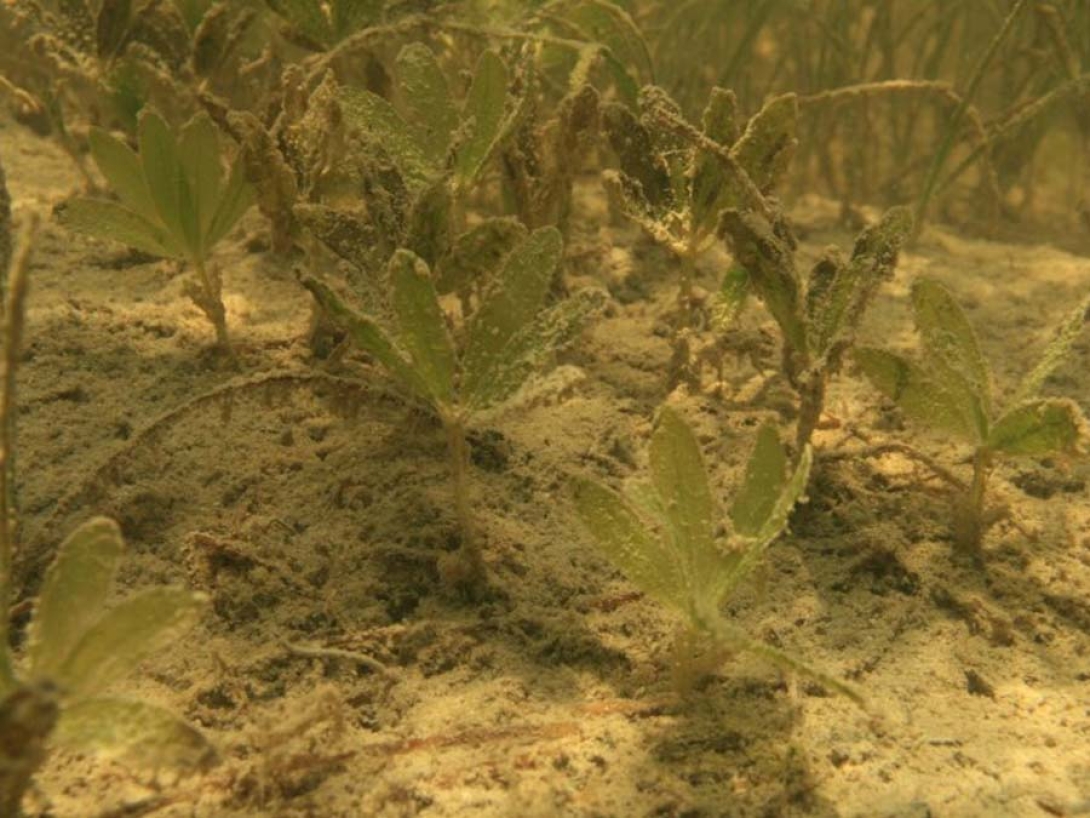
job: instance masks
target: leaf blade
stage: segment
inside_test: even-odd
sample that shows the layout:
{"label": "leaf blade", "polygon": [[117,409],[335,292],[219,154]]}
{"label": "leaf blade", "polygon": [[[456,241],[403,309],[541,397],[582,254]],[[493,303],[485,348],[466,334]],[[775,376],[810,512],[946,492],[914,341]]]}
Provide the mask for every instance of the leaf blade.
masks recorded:
{"label": "leaf blade", "polygon": [[398,327],[398,338],[400,345],[408,354],[410,364],[427,384],[433,400],[442,404],[453,403],[455,355],[453,346],[430,272],[422,259],[407,250],[398,250],[389,262],[388,274],[392,287],[392,304]]}
{"label": "leaf blade", "polygon": [[195,625],[208,600],[205,596],[182,588],[162,587],[146,590],[129,597],[97,620],[80,638],[57,671],[57,681],[73,696],[97,695],[105,690],[107,686],[126,675],[148,656],[168,646]]}
{"label": "leaf blade", "polygon": [[1085,419],[1077,404],[1069,400],[1052,398],[1026,401],[1007,412],[993,425],[987,443],[989,447],[1009,455],[1024,456],[1040,456],[1062,453],[1073,453],[1077,451],[1079,442],[1085,435]]}
{"label": "leaf blade", "polygon": [[124,544],[119,527],[115,522],[106,518],[93,518],[75,529],[62,543],[53,562],[47,570],[30,629],[28,664],[32,678],[49,679],[58,671],[78,641],[100,617],[124,550]]}
{"label": "leaf blade", "polygon": [[658,537],[646,528],[636,513],[620,495],[592,480],[577,477],[573,482],[573,493],[576,510],[580,519],[606,557],[624,573],[626,577],[645,593],[661,602],[682,612],[685,608],[684,593],[684,579],[673,556]]}

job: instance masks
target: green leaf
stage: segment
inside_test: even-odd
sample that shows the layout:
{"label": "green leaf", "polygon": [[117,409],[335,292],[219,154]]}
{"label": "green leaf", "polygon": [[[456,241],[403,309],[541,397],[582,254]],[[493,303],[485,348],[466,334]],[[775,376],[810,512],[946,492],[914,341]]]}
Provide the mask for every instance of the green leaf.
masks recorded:
{"label": "green leaf", "polygon": [[192,224],[190,229],[194,231],[194,243],[202,257],[207,253],[210,245],[206,246],[204,240],[208,234],[220,203],[222,191],[223,170],[220,160],[220,146],[215,126],[208,115],[202,112],[189,121],[181,130],[178,143],[178,154],[186,182],[191,192],[193,212],[186,217]]}
{"label": "green leaf", "polygon": [[393,160],[408,184],[415,188],[423,187],[441,171],[432,164],[418,143],[411,128],[388,101],[371,92],[340,86],[339,99],[347,123],[367,135],[374,144],[381,147]]}
{"label": "green leaf", "polygon": [[206,248],[210,250],[229,233],[254,202],[256,193],[246,179],[243,162],[237,159],[232,166],[226,181],[220,193],[216,207],[207,229],[204,241]]}
{"label": "green leaf", "polygon": [[1077,404],[1067,399],[1037,399],[1028,401],[1007,412],[994,424],[987,442],[989,448],[1011,455],[1041,456],[1060,453],[1075,453],[1085,430],[1085,420]]}
{"label": "green leaf", "polygon": [[977,447],[983,443],[987,434],[987,421],[978,397],[970,385],[947,376],[936,377],[934,367],[927,368],[895,354],[872,348],[856,348],[854,358],[865,375],[877,389],[895,402],[912,419],[934,429],[953,433]]}
{"label": "green leaf", "polygon": [[688,582],[694,586],[703,578],[714,572],[715,557],[717,552],[714,540],[714,529],[716,522],[716,506],[710,491],[705,464],[696,438],[690,427],[673,408],[665,405],[660,412],[657,425],[651,440],[650,453],[651,479],[660,498],[673,536],[674,546],[681,557]]}
{"label": "green leaf", "polygon": [[[720,212],[731,199],[731,183],[728,179],[720,159],[705,149],[697,149],[693,166],[690,198],[691,202],[693,231],[699,235],[715,228]],[[737,100],[733,92],[715,86],[703,115],[703,134],[726,148],[734,144],[736,137]]]}
{"label": "green leaf", "polygon": [[751,289],[749,275],[745,268],[735,265],[725,273],[712,308],[712,327],[718,333],[723,333],[733,328],[746,305]]}
{"label": "green leaf", "polygon": [[59,222],[71,230],[98,238],[119,242],[154,256],[172,258],[184,258],[184,253],[175,244],[172,238],[164,229],[125,207],[111,201],[82,198],[71,200],[57,207],[55,213]]}
{"label": "green leaf", "polygon": [[685,611],[685,580],[677,560],[656,534],[648,530],[635,512],[621,496],[593,481],[578,478],[573,481],[573,493],[576,510],[580,519],[607,558],[615,565],[641,590],[664,604]]}
{"label": "green leaf", "polygon": [[338,40],[342,39],[360,30],[378,24],[381,20],[385,4],[384,0],[333,0],[330,4],[333,28]]}
{"label": "green leaf", "polygon": [[736,493],[730,512],[730,516],[735,532],[745,537],[756,537],[762,530],[779,500],[781,491],[787,479],[788,461],[775,427],[766,423],[759,430],[755,447],[746,468],[746,475],[740,490]]}
{"label": "green leaf", "polygon": [[719,231],[728,241],[736,262],[748,272],[750,284],[779,325],[786,340],[798,352],[807,352],[809,342],[801,298],[799,277],[795,266],[793,249],[785,239],[778,235],[766,219],[755,212],[726,209],[721,213]]}
{"label": "green leaf", "polygon": [[682,252],[684,247],[671,232],[667,224],[658,217],[663,214],[656,211],[646,198],[642,185],[636,180],[621,172],[606,169],[600,174],[603,184],[612,200],[623,215],[639,226],[660,245]]}
{"label": "green leaf", "polygon": [[371,355],[385,368],[387,372],[414,396],[430,401],[432,394],[429,383],[415,370],[406,353],[399,348],[386,329],[373,319],[349,308],[333,290],[315,278],[307,276],[301,282],[310,291],[331,320],[347,332],[359,348]]}
{"label": "green leaf", "polygon": [[788,93],[769,99],[758,113],[750,119],[743,134],[731,149],[731,153],[762,193],[769,193],[773,191],[785,173],[795,152],[798,142],[796,137],[798,109],[796,94]]}
{"label": "green leaf", "polygon": [[172,644],[194,625],[205,607],[206,597],[181,588],[162,587],[145,590],[128,598],[109,611],[81,636],[57,671],[56,680],[68,694],[78,697],[99,695],[112,683],[125,676],[150,655]]}
{"label": "green leaf", "polygon": [[616,4],[602,0],[576,0],[557,5],[557,16],[575,26],[585,39],[603,45],[608,49],[607,60],[622,96],[630,103],[635,101],[637,91],[642,84],[653,81],[652,61],[646,42],[631,16]]}
{"label": "green leaf", "polygon": [[96,164],[123,205],[136,213],[151,214],[156,210],[138,156],[128,145],[100,128],[92,128],[89,135],[90,148]]}
{"label": "green leaf", "polygon": [[276,13],[288,21],[300,31],[303,35],[317,44],[329,46],[333,43],[334,37],[329,20],[319,0],[265,0],[269,7]]}
{"label": "green leaf", "polygon": [[[820,261],[811,275],[808,296],[812,300],[809,309],[816,339],[815,348],[821,354],[829,353],[837,359],[829,362],[836,368],[845,343],[851,341],[866,309],[882,282],[893,277],[900,249],[912,233],[912,211],[905,207],[895,207],[887,211],[878,223],[865,229],[856,240],[851,259],[846,264],[837,256],[828,256],[825,266]],[[840,354],[833,350],[840,347]]]}
{"label": "green leaf", "polygon": [[388,265],[388,275],[392,288],[392,304],[397,323],[399,345],[408,353],[410,364],[428,385],[431,398],[437,403],[450,405],[453,401],[453,381],[455,365],[455,353],[429,269],[424,261],[409,251],[399,249]]}
{"label": "green leaf", "polygon": [[980,351],[975,334],[965,314],[947,289],[936,281],[918,278],[913,284],[911,295],[915,321],[926,355],[925,363],[940,379],[947,380],[952,375],[954,380],[966,383],[977,396],[985,416],[990,414],[991,385],[989,369]]}
{"label": "green leaf", "polygon": [[124,548],[121,532],[114,521],[104,518],[95,518],[78,527],[62,543],[53,562],[46,573],[29,633],[28,665],[30,678],[48,680],[55,676],[76,645],[101,615]]}
{"label": "green leaf", "polygon": [[157,770],[161,768],[190,769],[204,769],[215,760],[216,753],[205,737],[193,727],[169,711],[143,702],[94,697],[66,704],[62,709],[53,738],[56,744],[82,751],[93,751],[107,757],[119,758],[128,764]]}
{"label": "green leaf", "polygon": [[[183,177],[183,172],[173,135],[162,118],[149,108],[145,108],[139,116],[138,135],[141,164],[159,220],[171,235],[179,241],[189,236],[183,218],[183,192],[186,187]],[[190,245],[185,247],[187,255],[196,248]]]}
{"label": "green leaf", "polygon": [[474,380],[472,392],[466,391],[463,398],[467,407],[474,411],[481,410],[500,404],[515,393],[532,375],[540,370],[547,359],[565,344],[571,341],[592,315],[600,311],[607,298],[602,290],[586,289],[539,313],[532,322],[514,335],[494,362],[492,370],[488,377]]}
{"label": "green leaf", "polygon": [[1069,314],[1056,330],[1042,358],[1020,385],[1014,399],[1014,403],[1021,403],[1037,395],[1049,376],[1068,354],[1090,318],[1090,297],[1087,297]]}
{"label": "green leaf", "polygon": [[513,218],[490,218],[476,225],[457,237],[449,253],[439,260],[437,274],[437,288],[441,293],[466,292],[471,286],[485,284],[487,275],[497,268],[501,260],[508,255],[516,244],[525,240],[528,234],[521,222]]}
{"label": "green leaf", "polygon": [[458,124],[458,114],[452,102],[451,94],[444,75],[432,51],[421,43],[414,43],[404,47],[398,54],[396,63],[400,100],[405,120],[413,130],[416,143],[430,164],[438,168],[445,165],[453,134]]}
{"label": "green leaf", "polygon": [[463,392],[468,395],[483,395],[483,389],[509,355],[506,348],[515,335],[534,320],[540,311],[562,255],[563,245],[559,231],[552,227],[544,227],[535,231],[509,254],[502,268],[482,296],[481,304],[469,322],[467,343],[463,361]]}
{"label": "green leaf", "polygon": [[494,52],[490,50],[484,52],[479,59],[469,91],[463,105],[461,120],[468,133],[462,135],[456,154],[455,169],[460,184],[464,186],[473,183],[499,144],[504,135],[508,80],[508,74],[505,62]]}
{"label": "green leaf", "polygon": [[769,544],[786,529],[789,518],[795,507],[804,497],[812,465],[813,454],[810,446],[806,445],[802,452],[791,476],[783,485],[775,504],[757,536],[758,541]]}
{"label": "green leaf", "polygon": [[674,207],[673,187],[669,166],[659,152],[653,135],[628,107],[616,104],[603,106],[603,126],[611,147],[618,158],[622,174],[634,182],[649,206],[649,211],[657,217]]}

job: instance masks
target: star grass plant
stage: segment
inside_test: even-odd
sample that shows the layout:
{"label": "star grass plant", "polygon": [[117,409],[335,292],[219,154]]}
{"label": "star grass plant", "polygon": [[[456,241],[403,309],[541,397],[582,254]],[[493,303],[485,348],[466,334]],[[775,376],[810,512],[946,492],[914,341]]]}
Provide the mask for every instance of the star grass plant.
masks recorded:
{"label": "star grass plant", "polygon": [[175,132],[156,111],[145,109],[138,118],[138,152],[102,129],[92,129],[89,142],[97,165],[119,200],[81,197],[65,203],[58,210],[58,217],[68,228],[99,238],[117,241],[154,256],[188,262],[196,279],[186,283],[186,293],[214,326],[219,347],[230,348],[220,272],[209,263],[215,246],[229,233],[254,200],[240,162],[233,162],[225,176],[223,155],[215,126],[207,114],[200,113]]}
{"label": "star grass plant", "polygon": [[978,557],[988,526],[998,518],[986,509],[987,482],[996,460],[1009,457],[1041,457],[1079,453],[1086,438],[1086,423],[1081,409],[1073,400],[1039,395],[1049,375],[1066,356],[1085,325],[1090,308],[1090,299],[1084,300],[1060,326],[1039,362],[1025,378],[1005,406],[996,406],[992,374],[965,313],[949,291],[937,281],[921,278],[914,283],[911,293],[912,310],[921,346],[921,357],[911,358],[877,348],[857,348],[853,356],[863,373],[882,394],[894,401],[907,417],[934,432],[948,435],[972,447],[972,480],[954,499],[952,527],[955,543],[962,550]]}
{"label": "star grass plant", "polygon": [[461,548],[456,558],[443,566],[452,584],[471,589],[485,580],[485,564],[479,535],[473,518],[469,479],[470,459],[466,436],[468,428],[517,397],[520,388],[545,365],[556,349],[568,342],[602,303],[601,291],[587,290],[547,307],[545,299],[562,258],[562,239],[554,227],[543,227],[525,236],[487,272],[477,307],[466,319],[460,332],[452,331],[427,264],[410,250],[400,249],[392,255],[379,286],[354,303],[317,278],[309,275],[302,280],[322,308],[359,348],[371,355],[407,394],[431,407],[443,426],[448,444],[454,492],[454,506],[461,534]]}
{"label": "star grass plant", "polygon": [[692,429],[677,410],[668,405],[660,409],[649,449],[649,480],[632,481],[621,494],[590,478],[574,477],[572,487],[576,514],[599,548],[641,591],[673,611],[681,620],[675,671],[684,688],[709,657],[721,660],[724,650],[748,650],[771,660],[774,664],[811,675],[834,689],[858,698],[847,686],[750,637],[724,617],[722,608],[733,592],[747,578],[770,545],[786,530],[790,514],[803,497],[811,466],[811,449],[806,446],[792,466],[773,426],[761,426],[743,480],[725,516],[714,497],[700,446]]}

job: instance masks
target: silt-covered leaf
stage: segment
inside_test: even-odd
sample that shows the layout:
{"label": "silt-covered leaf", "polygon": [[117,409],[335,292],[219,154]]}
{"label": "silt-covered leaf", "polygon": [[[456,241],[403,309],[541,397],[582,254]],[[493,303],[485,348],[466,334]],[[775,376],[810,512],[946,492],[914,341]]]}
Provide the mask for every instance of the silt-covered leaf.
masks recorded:
{"label": "silt-covered leaf", "polygon": [[788,93],[769,99],[758,113],[750,119],[742,135],[731,149],[732,156],[745,171],[762,193],[770,193],[776,188],[788,167],[797,147],[797,126],[798,106],[796,94]]}
{"label": "silt-covered leaf", "polygon": [[574,502],[579,517],[605,555],[641,590],[664,604],[685,611],[685,580],[676,556],[666,547],[656,532],[650,531],[637,514],[620,495],[590,480],[577,479],[573,481]]}
{"label": "silt-covered leaf", "polygon": [[872,348],[857,348],[854,353],[855,360],[865,375],[878,390],[894,401],[913,420],[934,429],[950,432],[975,445],[981,445],[987,434],[987,419],[979,398],[970,385],[949,377],[937,378],[931,369],[892,353]]}
{"label": "silt-covered leaf", "polygon": [[572,296],[540,312],[532,322],[514,335],[494,361],[488,377],[474,380],[472,392],[467,386],[462,399],[471,410],[482,410],[502,403],[517,392],[533,375],[539,371],[553,354],[572,340],[591,317],[601,309],[606,299],[604,292],[596,289],[584,289]]}
{"label": "silt-covered leaf", "polygon": [[1053,398],[1031,400],[1014,407],[993,424],[987,443],[989,448],[1011,455],[1041,456],[1062,453],[1072,453],[1076,451],[1085,429],[1085,420],[1077,404],[1070,400]]}
{"label": "silt-covered leaf", "polygon": [[119,242],[154,256],[170,258],[183,258],[184,254],[165,230],[137,213],[113,201],[84,198],[78,198],[59,205],[54,211],[59,222],[71,230],[98,238]]}
{"label": "silt-covered leaf", "polygon": [[373,143],[380,146],[393,160],[406,181],[413,187],[421,187],[433,179],[442,170],[433,164],[418,142],[414,132],[390,102],[372,92],[341,86],[339,100],[347,125],[360,131]]}
{"label": "silt-covered leaf", "polygon": [[53,739],[56,744],[81,751],[93,751],[100,755],[118,758],[129,764],[155,770],[164,768],[185,769],[198,769],[206,767],[215,759],[215,751],[204,736],[193,727],[169,711],[143,702],[97,697],[76,701],[63,707]]}
{"label": "silt-covered leaf", "polygon": [[453,399],[453,384],[455,364],[454,351],[430,272],[425,262],[409,251],[399,250],[388,264],[388,277],[392,288],[391,299],[398,332],[398,341],[409,357],[410,364],[427,384],[433,400],[441,404],[450,404]]}
{"label": "silt-covered leaf", "polygon": [[413,366],[407,355],[392,339],[387,328],[374,319],[351,308],[327,285],[313,277],[305,277],[302,282],[333,322],[345,330],[359,348],[374,357],[394,379],[415,396],[431,400],[431,390],[428,383]]}
{"label": "silt-covered leaf", "polygon": [[[716,227],[720,211],[731,201],[731,185],[720,159],[705,149],[696,148],[694,159],[690,195],[693,231],[699,234],[712,230]],[[715,86],[703,115],[702,126],[704,135],[728,149],[736,140],[737,100],[733,92]]]}
{"label": "silt-covered leaf", "polygon": [[1042,358],[1020,385],[1014,399],[1017,404],[1036,396],[1050,375],[1068,354],[1090,318],[1090,296],[1080,302],[1077,306],[1058,327]]}
{"label": "silt-covered leaf", "polygon": [[437,272],[437,289],[442,293],[465,292],[472,286],[486,284],[486,276],[498,267],[501,260],[510,253],[514,246],[526,238],[527,232],[521,222],[512,218],[490,218],[471,228],[456,238],[449,253],[440,259]]}
{"label": "silt-covered leaf", "polygon": [[194,625],[206,604],[206,597],[181,588],[162,587],[146,590],[129,597],[102,616],[78,640],[57,670],[56,680],[68,694],[76,697],[99,695],[112,683],[126,675],[148,656],[172,644]]}
{"label": "silt-covered leaf", "polygon": [[29,676],[34,679],[48,680],[54,677],[76,644],[101,616],[125,546],[116,522],[105,518],[95,518],[81,525],[63,541],[53,562],[46,573],[30,628],[28,658]]}
{"label": "silt-covered leaf", "polygon": [[416,143],[432,166],[441,167],[445,164],[452,137],[458,123],[458,113],[453,104],[451,94],[444,75],[432,51],[423,43],[414,43],[404,47],[398,55],[396,63],[400,101],[406,122],[414,131]]}
{"label": "silt-covered leaf", "polygon": [[705,463],[695,436],[690,427],[673,408],[665,405],[660,412],[657,425],[651,440],[650,455],[651,479],[661,499],[676,547],[685,565],[692,573],[690,581],[707,574],[714,564],[716,549],[714,538],[716,519],[716,506],[709,487]]}
{"label": "silt-covered leaf", "polygon": [[777,234],[770,223],[757,213],[732,209],[722,211],[718,230],[727,239],[735,259],[748,273],[750,285],[776,320],[789,344],[798,351],[805,351],[808,346],[808,336],[801,301],[799,280],[795,266],[793,249],[785,239]]}
{"label": "silt-covered leaf", "polygon": [[918,278],[913,285],[911,294],[914,317],[925,353],[925,364],[936,378],[946,381],[952,375],[954,380],[966,383],[978,397],[985,415],[989,414],[991,393],[990,372],[981,352],[974,332],[964,312],[947,289],[936,281]]}
{"label": "silt-covered leaf", "polygon": [[469,323],[467,344],[463,361],[463,391],[470,395],[483,394],[483,388],[494,375],[498,366],[507,358],[506,348],[515,335],[533,322],[541,308],[561,258],[563,247],[560,232],[550,226],[535,231],[509,254],[499,272],[483,294],[480,305]]}
{"label": "silt-covered leaf", "polygon": [[771,515],[787,478],[787,457],[774,426],[765,423],[759,430],[755,447],[746,468],[745,479],[734,497],[730,512],[730,516],[735,532],[744,537],[757,537]]}
{"label": "silt-covered leaf", "polygon": [[461,120],[463,129],[469,129],[460,135],[460,142],[457,147],[455,169],[460,184],[469,185],[474,181],[497,148],[510,125],[506,111],[507,101],[508,73],[505,63],[494,51],[484,51],[479,59],[469,91],[463,105]]}

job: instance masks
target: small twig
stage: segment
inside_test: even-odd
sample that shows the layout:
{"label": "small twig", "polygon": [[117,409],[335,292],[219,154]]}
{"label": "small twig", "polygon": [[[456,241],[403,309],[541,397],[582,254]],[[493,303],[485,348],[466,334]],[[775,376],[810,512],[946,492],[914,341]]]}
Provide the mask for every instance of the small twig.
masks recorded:
{"label": "small twig", "polygon": [[358,652],[344,649],[319,646],[309,646],[281,641],[280,645],[292,655],[305,658],[320,659],[345,660],[361,664],[376,673],[393,679],[395,675],[389,667],[380,661],[368,655]]}

